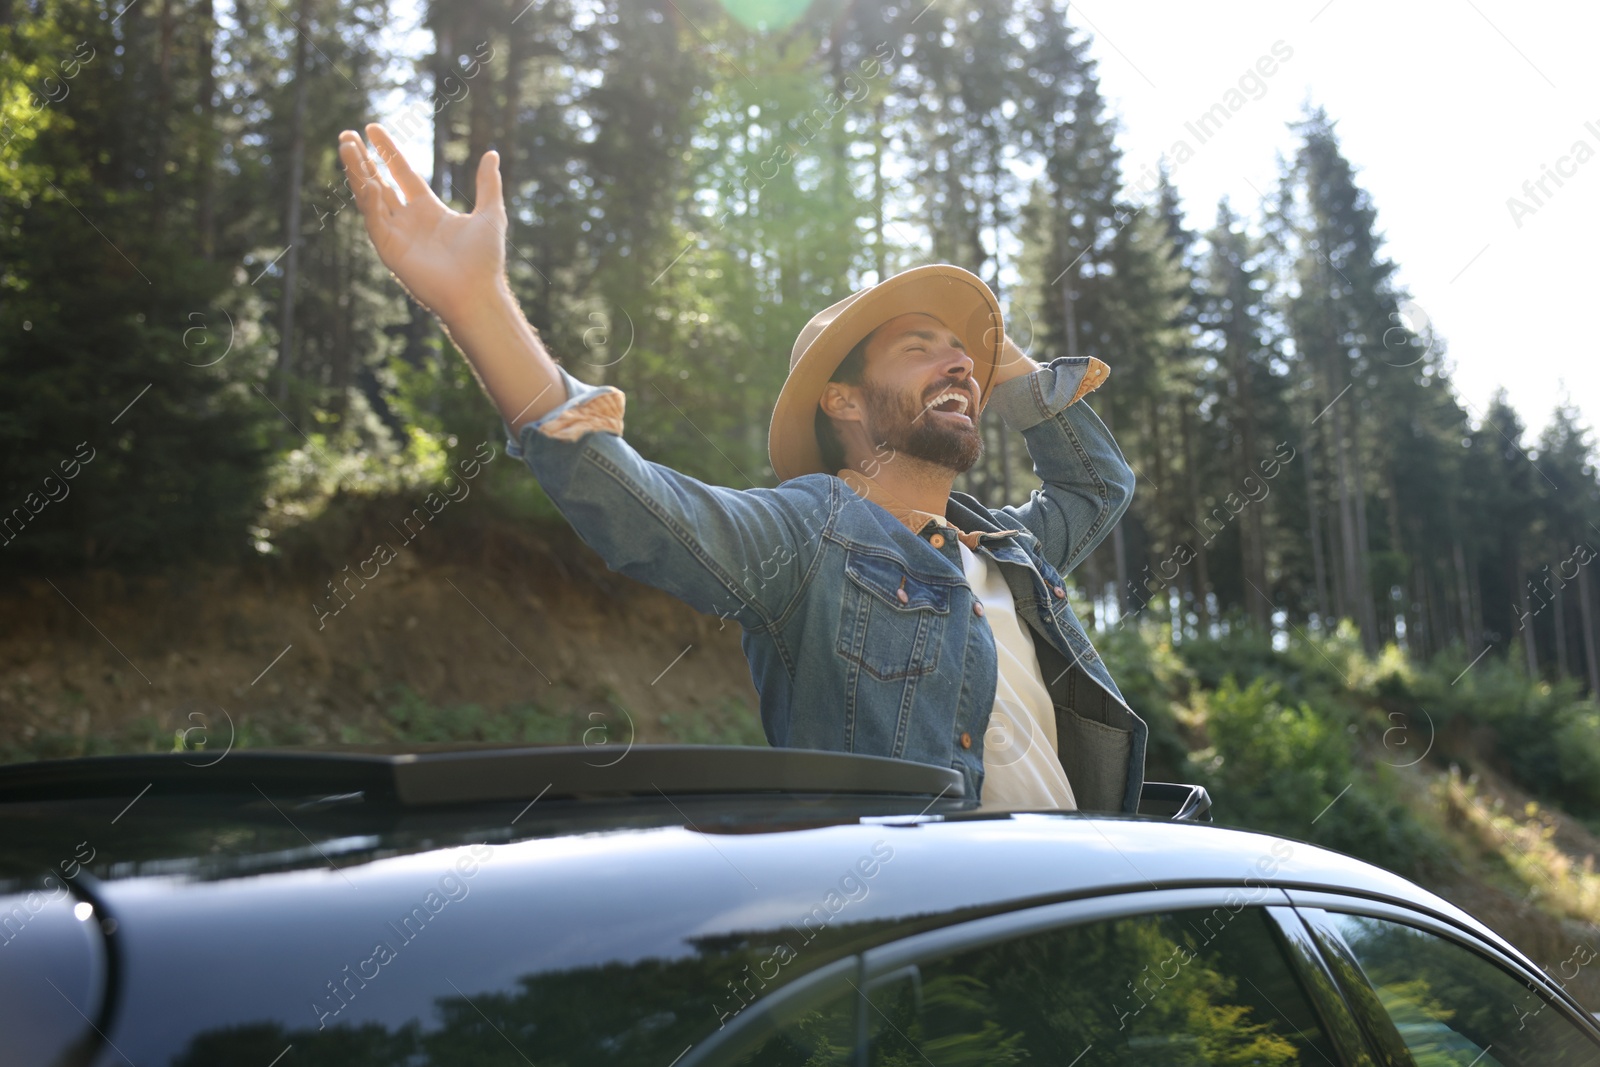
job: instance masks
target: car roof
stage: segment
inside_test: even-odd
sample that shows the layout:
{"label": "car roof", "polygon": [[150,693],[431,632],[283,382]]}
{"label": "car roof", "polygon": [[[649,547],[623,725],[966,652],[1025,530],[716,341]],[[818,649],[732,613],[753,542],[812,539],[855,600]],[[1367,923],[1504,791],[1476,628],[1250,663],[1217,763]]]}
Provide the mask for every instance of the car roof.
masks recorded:
{"label": "car roof", "polygon": [[[498,995],[512,989],[596,988],[624,974],[710,975],[692,966],[697,959],[735,959],[781,934],[807,946],[800,970],[923,930],[1036,905],[1170,889],[1227,888],[1241,903],[1284,903],[1295,890],[1339,893],[1421,909],[1505,948],[1505,942],[1456,907],[1389,871],[1305,842],[1218,826],[1125,815],[978,812],[969,799],[939,795],[949,777],[868,763],[836,764],[823,781],[762,779],[782,763],[723,755],[718,789],[666,761],[634,760],[656,786],[647,791],[557,788],[547,776],[461,775],[493,763],[462,761],[407,801],[390,772],[428,760],[306,764],[237,752],[219,764],[176,770],[171,759],[126,757],[0,771],[0,894],[25,892],[73,856],[83,867],[68,885],[114,924],[122,976],[119,1043],[170,1058],[194,1029],[254,1025],[268,1019],[290,1030],[316,1021],[315,999],[371,963],[376,940],[403,946],[403,965],[381,980],[381,995],[355,997],[338,1014],[339,1024],[397,1026],[434,1016],[440,997]],[[907,775],[875,794],[859,769]],[[408,937],[410,919],[442,933]]]}
{"label": "car roof", "polygon": [[[10,826],[0,850],[0,876],[21,876],[81,835],[105,855],[92,869],[109,883],[154,874],[197,884],[276,872],[305,871],[296,893],[317,893],[317,871],[382,868],[387,861],[480,841],[504,848],[515,864],[537,866],[541,883],[566,886],[577,900],[603,891],[586,865],[602,854],[610,867],[629,864],[711,886],[736,870],[731,887],[765,886],[780,897],[809,885],[847,852],[870,858],[874,841],[892,843],[897,878],[914,879],[929,910],[1013,906],[1018,902],[1177,886],[1297,886],[1417,902],[1452,920],[1470,922],[1464,913],[1392,872],[1310,844],[1253,832],[1140,817],[1058,812],[999,814],[977,812],[955,771],[902,761],[827,752],[717,746],[637,746],[621,759],[574,747],[447,746],[430,752],[411,746],[402,751],[241,751],[222,759],[178,754],[87,758],[0,768],[0,815]],[[122,835],[105,825],[110,817],[126,821]]]}

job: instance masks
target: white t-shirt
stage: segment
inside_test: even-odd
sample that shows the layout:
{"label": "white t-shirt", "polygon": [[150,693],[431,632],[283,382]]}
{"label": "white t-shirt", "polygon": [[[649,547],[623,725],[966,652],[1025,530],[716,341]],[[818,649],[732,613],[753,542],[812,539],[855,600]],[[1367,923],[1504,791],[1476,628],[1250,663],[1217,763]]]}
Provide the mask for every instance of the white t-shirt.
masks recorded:
{"label": "white t-shirt", "polygon": [[959,544],[966,578],[985,611],[981,619],[989,625],[996,644],[997,670],[995,702],[984,740],[982,801],[979,810],[1058,809],[1076,810],[1075,798],[1058,755],[1055,715],[1034,645],[1017,616],[1012,594],[997,566],[990,558]]}

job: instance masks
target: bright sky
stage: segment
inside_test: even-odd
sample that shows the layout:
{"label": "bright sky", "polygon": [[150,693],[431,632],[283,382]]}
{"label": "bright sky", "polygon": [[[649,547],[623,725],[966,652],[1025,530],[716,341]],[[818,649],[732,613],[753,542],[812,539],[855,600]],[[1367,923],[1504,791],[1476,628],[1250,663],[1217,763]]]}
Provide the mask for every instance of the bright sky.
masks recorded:
{"label": "bright sky", "polygon": [[[1506,0],[1230,0],[1226,3],[1073,1],[1071,22],[1092,35],[1103,91],[1124,126],[1118,139],[1130,183],[1183,138],[1195,153],[1173,172],[1192,228],[1210,227],[1221,195],[1248,216],[1277,180],[1276,153],[1291,154],[1295,140],[1284,124],[1300,117],[1305,100],[1326,108],[1361,185],[1372,195],[1388,256],[1399,264],[1399,280],[1447,343],[1456,388],[1476,420],[1497,386],[1505,386],[1517,411],[1536,433],[1563,396],[1575,401],[1592,430],[1600,420],[1600,348],[1587,317],[1600,283],[1600,69],[1591,52],[1600,35],[1600,6],[1589,4],[1516,4]],[[1293,53],[1204,145],[1185,128],[1226,94],[1279,40]],[[1514,218],[1506,201],[1513,196],[1531,208]],[[1532,180],[1537,203],[1521,188]]]}

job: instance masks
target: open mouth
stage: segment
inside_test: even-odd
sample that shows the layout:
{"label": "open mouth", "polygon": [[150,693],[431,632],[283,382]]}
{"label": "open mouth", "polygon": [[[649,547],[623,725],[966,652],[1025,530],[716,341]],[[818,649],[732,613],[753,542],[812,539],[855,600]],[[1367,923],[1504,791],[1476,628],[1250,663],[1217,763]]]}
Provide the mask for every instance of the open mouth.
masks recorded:
{"label": "open mouth", "polygon": [[956,390],[948,390],[933,397],[924,408],[924,413],[931,412],[958,417],[970,424],[971,419],[969,414],[970,398],[966,393]]}

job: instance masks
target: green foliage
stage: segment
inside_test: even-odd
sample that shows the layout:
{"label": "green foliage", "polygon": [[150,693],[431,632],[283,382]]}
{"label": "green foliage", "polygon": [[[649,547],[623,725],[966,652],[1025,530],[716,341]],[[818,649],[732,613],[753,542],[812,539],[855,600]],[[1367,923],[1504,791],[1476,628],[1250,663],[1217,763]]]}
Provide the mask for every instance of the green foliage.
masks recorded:
{"label": "green foliage", "polygon": [[[245,548],[248,522],[262,496],[267,449],[263,422],[244,379],[203,365],[190,350],[197,331],[220,316],[214,309],[230,278],[194,255],[175,234],[151,227],[152,200],[141,191],[104,181],[94,140],[97,102],[114,92],[114,60],[97,21],[72,5],[0,29],[0,173],[6,173],[7,193],[0,202],[0,386],[10,401],[0,419],[0,496],[8,570],[109,565],[135,570],[196,559],[237,557]],[[61,63],[72,58],[78,40],[99,41],[99,55],[66,80]],[[23,98],[49,84],[60,90],[37,110]],[[233,367],[251,362],[252,344],[241,337]]]}
{"label": "green foliage", "polygon": [[534,744],[576,744],[582,729],[573,715],[552,713],[534,704],[495,711],[474,703],[445,707],[433,705],[408,686],[401,685],[386,710],[387,727],[393,731],[395,739],[418,743],[487,742]]}
{"label": "green foliage", "polygon": [[667,738],[676,743],[767,746],[767,742],[758,711],[735,701],[727,701],[713,710],[688,713],[667,713],[660,717],[660,725]]}
{"label": "green foliage", "polygon": [[1392,695],[1406,704],[1425,710],[1441,729],[1454,724],[1492,729],[1497,767],[1510,773],[1520,786],[1538,798],[1554,801],[1573,813],[1590,817],[1600,815],[1600,703],[1581,697],[1581,684],[1570,678],[1551,683],[1529,680],[1525,671],[1500,660],[1486,659],[1469,668],[1460,653],[1442,654]]}
{"label": "green foliage", "polygon": [[1228,810],[1249,813],[1249,823],[1278,833],[1307,832],[1317,817],[1353,779],[1351,745],[1341,730],[1304,703],[1282,704],[1283,686],[1259,677],[1242,690],[1230,675],[1217,689],[1199,698],[1213,744],[1196,755],[1196,762],[1205,769],[1218,796],[1226,797]]}
{"label": "green foliage", "polygon": [[1150,728],[1146,751],[1147,779],[1181,781],[1189,779],[1189,745],[1178,716],[1191,688],[1198,680],[1194,671],[1153,628],[1118,628],[1097,638],[1095,644],[1129,706],[1141,716]]}
{"label": "green foliage", "polygon": [[1358,726],[1339,715],[1322,713],[1305,703],[1286,703],[1282,685],[1259,678],[1242,688],[1229,676],[1218,689],[1204,695],[1200,704],[1214,744],[1194,756],[1216,805],[1219,821],[1320,843],[1395,870],[1418,872],[1441,860],[1446,851],[1442,843],[1408,809],[1385,768],[1360,758],[1353,738]]}
{"label": "green foliage", "polygon": [[[1448,850],[1435,827],[1421,823],[1405,804],[1396,773],[1429,746],[1424,718],[1415,704],[1392,698],[1396,676],[1413,677],[1415,672],[1394,649],[1370,661],[1360,653],[1357,636],[1347,630],[1330,637],[1288,642],[1282,649],[1249,628],[1170,646],[1165,631],[1149,627],[1103,634],[1097,643],[1134,710],[1151,725],[1149,776],[1201,782],[1211,791],[1217,821],[1312,841],[1400,870],[1422,871],[1441,861]],[[1387,714],[1399,706],[1411,712],[1403,730]]]}

